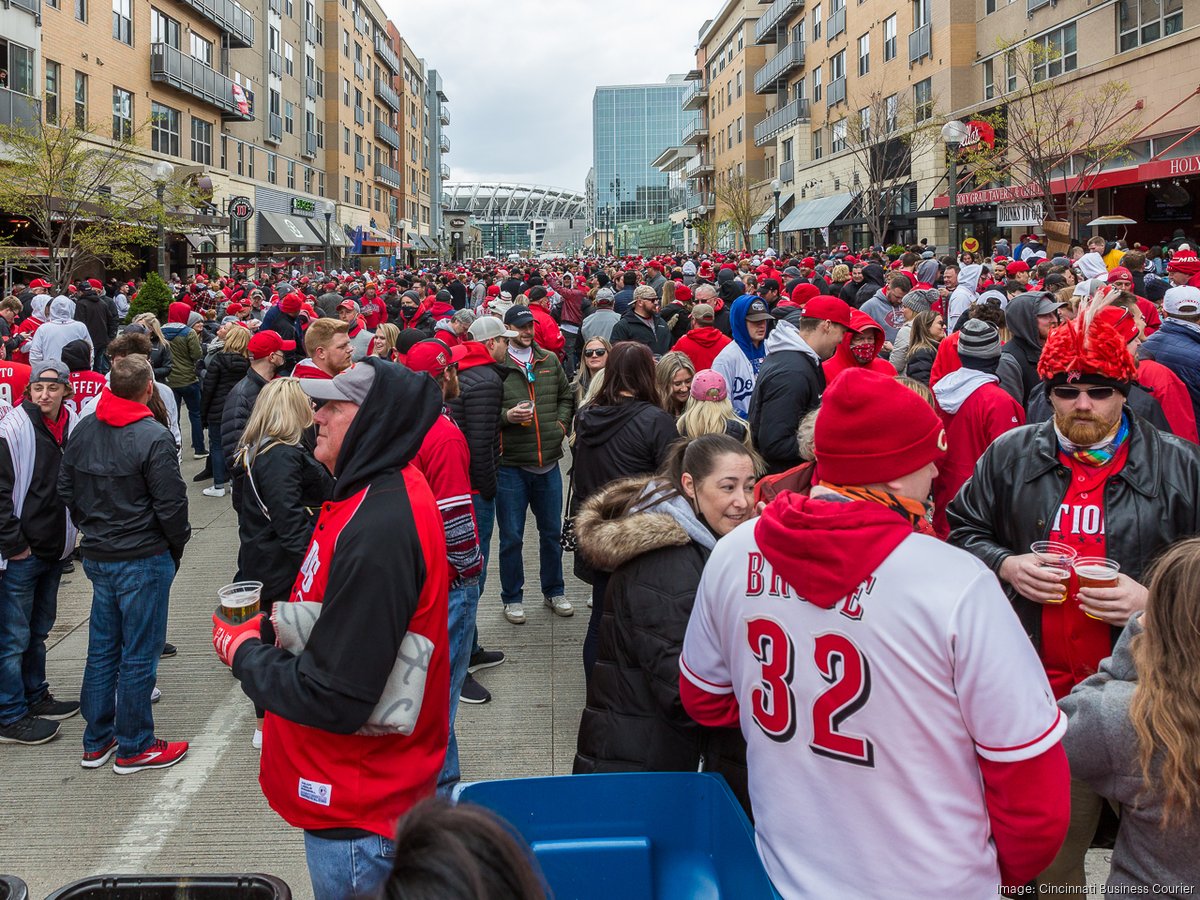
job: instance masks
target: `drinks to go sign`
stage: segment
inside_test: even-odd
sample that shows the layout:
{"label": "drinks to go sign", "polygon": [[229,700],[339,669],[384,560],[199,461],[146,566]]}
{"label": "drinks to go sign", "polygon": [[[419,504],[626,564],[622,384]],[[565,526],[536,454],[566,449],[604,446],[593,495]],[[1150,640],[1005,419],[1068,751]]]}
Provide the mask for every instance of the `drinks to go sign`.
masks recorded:
{"label": "drinks to go sign", "polygon": [[1040,226],[1046,218],[1044,203],[1039,200],[1023,200],[997,203],[997,226],[1001,228],[1010,227],[1023,227]]}
{"label": "drinks to go sign", "polygon": [[249,221],[254,216],[254,208],[250,198],[243,196],[236,196],[229,200],[228,208],[229,216],[236,221],[243,222]]}

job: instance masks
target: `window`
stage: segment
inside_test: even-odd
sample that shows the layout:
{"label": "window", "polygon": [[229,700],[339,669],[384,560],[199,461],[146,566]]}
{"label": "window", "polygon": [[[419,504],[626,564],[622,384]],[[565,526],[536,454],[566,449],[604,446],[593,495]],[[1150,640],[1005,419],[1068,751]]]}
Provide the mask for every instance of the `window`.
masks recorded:
{"label": "window", "polygon": [[914,117],[916,122],[924,122],[933,117],[933,106],[931,78],[927,78],[914,85]]}
{"label": "window", "polygon": [[858,39],[858,74],[860,77],[868,74],[870,67],[869,57],[870,55],[870,33],[862,35]]}
{"label": "window", "polygon": [[1032,74],[1035,83],[1056,77],[1067,72],[1074,71],[1077,67],[1076,25],[1073,23],[1060,29],[1053,31],[1034,41],[1034,64]]}
{"label": "window", "polygon": [[915,0],[913,5],[914,21],[914,31],[930,23],[930,0]]}
{"label": "window", "polygon": [[76,71],[75,76],[74,99],[74,111],[75,127],[82,129],[87,127],[87,110],[88,76],[84,73]]}
{"label": "window", "polygon": [[830,66],[830,83],[842,78],[845,76],[845,58],[846,52],[845,48],[829,58]]}
{"label": "window", "polygon": [[60,113],[60,90],[61,66],[56,62],[45,60],[45,104],[46,122],[53,124],[58,124]]}
{"label": "window", "polygon": [[822,158],[823,153],[822,140],[822,129],[817,128],[812,131],[813,142],[812,149],[812,156],[814,160],[818,160]]}
{"label": "window", "polygon": [[735,80],[736,78],[736,95],[739,99],[743,94],[743,88],[744,72],[740,70],[736,73]]}
{"label": "window", "polygon": [[806,79],[805,77],[801,77],[793,86],[792,95],[792,100],[802,100],[807,98]]}
{"label": "window", "polygon": [[787,138],[781,142],[781,161],[785,162],[793,160],[793,138]]}
{"label": "window", "polygon": [[303,189],[305,193],[311,194],[313,189],[313,168],[305,166],[303,172]]}
{"label": "window", "polygon": [[822,96],[822,70],[819,65],[813,72],[813,103],[820,103]]}
{"label": "window", "polygon": [[323,197],[326,196],[326,188],[325,175],[324,171],[318,171],[318,194]]}
{"label": "window", "polygon": [[1010,50],[1005,55],[1005,73],[1006,83],[1005,92],[1013,92],[1017,86],[1017,78],[1015,58],[1015,51]]}
{"label": "window", "polygon": [[267,153],[267,181],[272,184],[277,184],[277,158],[275,153]]}
{"label": "window", "polygon": [[734,125],[731,121],[727,128],[727,149],[732,149],[733,143],[733,131]]}
{"label": "window", "polygon": [[343,105],[348,107],[350,103],[350,83],[348,79],[344,78],[342,80],[342,91]]}
{"label": "window", "polygon": [[324,18],[318,15],[315,20],[317,31],[317,42],[318,46],[323,46],[324,26]]}
{"label": "window", "polygon": [[357,180],[353,183],[355,184],[354,201],[355,205],[362,206],[363,201],[362,190],[363,186],[362,182]]}
{"label": "window", "polygon": [[323,120],[317,119],[316,124],[317,147],[322,150],[325,145],[325,124]]}
{"label": "window", "polygon": [[726,101],[727,105],[731,105],[733,97],[732,90],[733,86],[732,81],[726,83]]}
{"label": "window", "polygon": [[292,101],[284,101],[284,129],[287,134],[294,134],[294,126],[295,106]]}
{"label": "window", "polygon": [[791,34],[791,42],[800,43],[804,43],[806,30],[805,25],[806,20],[802,18],[792,27]]}
{"label": "window", "polygon": [[132,46],[132,0],[112,0],[112,38]]}
{"label": "window", "polygon": [[180,112],[172,108],[153,101],[151,113],[151,150],[173,156],[180,156]]}
{"label": "window", "polygon": [[287,188],[291,189],[295,189],[295,170],[296,164],[294,160],[288,159],[286,163],[287,182],[286,183]]}
{"label": "window", "polygon": [[179,22],[167,16],[156,9],[151,8],[151,43],[164,43],[176,49],[180,48],[180,36],[181,32]]}
{"label": "window", "polygon": [[292,0],[285,0],[284,7],[284,16],[290,19],[294,18],[294,6]]}
{"label": "window", "polygon": [[1118,9],[1119,51],[1123,52],[1180,31],[1183,26],[1182,0],[1119,0]]}
{"label": "window", "polygon": [[212,157],[212,146],[213,124],[205,120],[191,117],[191,157],[194,162],[205,165],[211,165]]}
{"label": "window", "polygon": [[831,153],[836,153],[845,150],[847,145],[847,123],[845,117],[832,124],[831,130],[831,142],[830,149]]}
{"label": "window", "polygon": [[982,66],[983,74],[983,96],[985,100],[989,100],[993,99],[995,95],[994,76],[994,61],[990,59],[985,61]]}
{"label": "window", "polygon": [[363,105],[363,95],[360,89],[354,88],[354,105],[355,109],[362,109]]}
{"label": "window", "polygon": [[4,51],[7,50],[7,83],[0,85],[14,91],[30,96],[35,96],[37,92],[34,83],[34,53],[32,49],[23,46],[12,42],[5,42],[0,38],[0,71],[5,70]]}
{"label": "window", "polygon": [[246,149],[247,153],[246,169],[247,177],[254,178],[255,172],[255,147],[252,145],[247,145]]}
{"label": "window", "polygon": [[898,94],[893,94],[888,96],[885,100],[885,129],[887,133],[894,133],[898,127],[898,115],[899,103]]}
{"label": "window", "polygon": [[342,35],[342,54],[345,58],[349,59],[349,47],[350,45],[349,32],[343,28]]}
{"label": "window", "polygon": [[743,142],[744,138],[744,116],[739,116],[736,123],[737,127],[737,143],[739,144]]}
{"label": "window", "polygon": [[812,17],[812,39],[815,43],[821,36],[822,18],[822,12],[820,3],[813,8]]}
{"label": "window", "polygon": [[350,153],[350,129],[347,127],[343,127],[343,151],[346,155]]}
{"label": "window", "polygon": [[74,13],[75,19],[81,22],[87,22],[87,0],[75,0],[74,5]]}
{"label": "window", "polygon": [[129,140],[132,136],[132,117],[133,97],[131,92],[114,86],[112,96],[112,136],[114,140]]}
{"label": "window", "polygon": [[289,43],[285,42],[283,47],[284,65],[284,70],[287,75],[291,76],[295,74],[294,53],[293,46]]}
{"label": "window", "polygon": [[859,120],[858,125],[860,142],[864,142],[869,141],[871,132],[871,107],[864,107],[859,110]]}
{"label": "window", "polygon": [[190,33],[191,55],[211,68],[213,61],[213,43],[205,39],[194,31]]}
{"label": "window", "polygon": [[884,36],[884,62],[889,61],[895,57],[897,52],[897,21],[896,14],[892,14],[884,20],[883,34]]}

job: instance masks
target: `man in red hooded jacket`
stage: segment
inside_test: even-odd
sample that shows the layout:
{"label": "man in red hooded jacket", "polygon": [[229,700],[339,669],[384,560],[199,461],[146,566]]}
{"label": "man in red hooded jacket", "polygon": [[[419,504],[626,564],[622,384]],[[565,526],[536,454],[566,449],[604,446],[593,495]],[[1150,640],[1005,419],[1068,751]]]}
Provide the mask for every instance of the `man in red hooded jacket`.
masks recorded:
{"label": "man in red hooded jacket", "polygon": [[[1023,886],[1055,856],[1069,821],[1069,770],[1060,741],[1067,724],[1054,702],[1044,673],[995,577],[979,560],[926,534],[924,503],[946,445],[942,423],[924,400],[889,376],[849,369],[826,391],[813,438],[818,476],[809,494],[784,491],[768,504],[760,517],[739,526],[717,544],[704,570],[680,655],[680,700],[693,719],[709,727],[740,726],[748,744],[749,778],[758,847],[769,876],[785,897],[991,896],[999,885]],[[862,865],[861,847],[872,847],[872,865]]]}
{"label": "man in red hooded jacket", "polygon": [[706,303],[697,303],[692,307],[691,314],[692,328],[677,341],[672,349],[684,353],[691,360],[697,371],[711,369],[713,361],[725,346],[733,340],[713,326],[715,312],[712,306]]}

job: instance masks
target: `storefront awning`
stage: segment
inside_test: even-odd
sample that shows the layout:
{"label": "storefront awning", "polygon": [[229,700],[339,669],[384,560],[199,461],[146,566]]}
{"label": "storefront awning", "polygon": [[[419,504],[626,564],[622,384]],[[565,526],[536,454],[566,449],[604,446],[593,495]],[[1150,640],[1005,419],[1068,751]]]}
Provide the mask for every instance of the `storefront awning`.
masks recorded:
{"label": "storefront awning", "polygon": [[772,208],[760,216],[751,227],[749,233],[752,236],[764,233],[767,231],[774,217],[774,209]]}
{"label": "storefront awning", "polygon": [[418,235],[418,247],[423,250],[435,252],[438,250],[437,244],[425,235]]}
{"label": "storefront awning", "polygon": [[[351,241],[346,235],[344,229],[336,220],[332,220],[329,225],[329,243],[331,247],[345,247],[351,245]],[[323,219],[304,219],[317,237],[319,245],[323,247],[325,242],[325,223]]]}
{"label": "storefront awning", "polygon": [[307,220],[295,218],[284,214],[259,211],[258,236],[258,246],[290,246],[321,244],[314,231],[307,226]]}
{"label": "storefront awning", "polygon": [[798,203],[795,209],[784,219],[779,228],[780,232],[790,232],[827,227],[842,215],[853,202],[855,195],[851,193],[844,193]]}

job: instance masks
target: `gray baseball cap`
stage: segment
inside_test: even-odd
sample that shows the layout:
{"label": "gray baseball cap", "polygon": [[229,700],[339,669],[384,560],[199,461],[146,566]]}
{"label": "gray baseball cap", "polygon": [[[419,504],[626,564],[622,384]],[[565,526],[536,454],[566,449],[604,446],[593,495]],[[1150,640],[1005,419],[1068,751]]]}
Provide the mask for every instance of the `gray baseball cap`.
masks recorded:
{"label": "gray baseball cap", "polygon": [[375,371],[371,365],[359,363],[331,379],[300,378],[300,386],[307,395],[315,400],[336,401],[345,401],[359,406],[363,404],[373,384]]}
{"label": "gray baseball cap", "polygon": [[480,317],[468,328],[468,335],[473,340],[479,342],[501,337],[508,338],[516,337],[518,333],[507,328],[498,318],[489,315]]}
{"label": "gray baseball cap", "polygon": [[[44,382],[70,384],[70,370],[66,364],[59,360],[49,359],[32,364],[31,371],[30,383]],[[52,370],[56,373],[57,377],[46,377],[45,373]]]}

